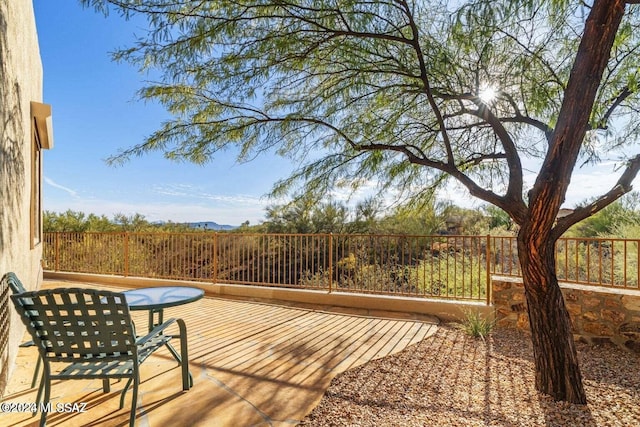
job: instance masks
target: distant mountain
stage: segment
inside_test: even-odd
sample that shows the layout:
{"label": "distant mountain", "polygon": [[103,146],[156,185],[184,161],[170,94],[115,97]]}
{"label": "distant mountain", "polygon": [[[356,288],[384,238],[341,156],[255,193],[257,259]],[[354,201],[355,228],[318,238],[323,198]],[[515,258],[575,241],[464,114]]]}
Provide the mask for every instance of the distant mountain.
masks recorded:
{"label": "distant mountain", "polygon": [[226,225],[222,225],[215,222],[209,221],[203,222],[193,222],[187,223],[188,227],[204,230],[231,230],[236,228],[239,226]]}

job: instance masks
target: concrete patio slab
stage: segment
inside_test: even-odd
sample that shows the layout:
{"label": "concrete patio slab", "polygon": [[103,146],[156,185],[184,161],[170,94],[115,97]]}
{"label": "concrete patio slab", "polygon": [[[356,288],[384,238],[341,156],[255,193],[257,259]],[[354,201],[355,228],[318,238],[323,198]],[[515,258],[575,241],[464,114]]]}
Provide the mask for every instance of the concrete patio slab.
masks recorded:
{"label": "concrete patio slab", "polygon": [[[160,350],[142,365],[140,391],[136,422],[137,426],[292,426],[298,424],[318,403],[333,377],[339,373],[367,362],[396,352],[435,333],[437,320],[418,321],[379,318],[332,312],[255,302],[206,297],[192,304],[167,309],[164,316],[185,318],[189,336],[189,359],[195,386],[187,392],[182,391],[178,366],[166,349]],[[111,393],[102,394],[101,381],[75,381],[53,382],[52,403],[86,403],[86,412],[49,413],[49,426],[127,426],[131,395],[129,391],[123,409],[118,409],[120,393],[125,381],[111,383]],[[21,347],[3,402],[30,403],[35,402],[36,390],[29,388],[36,360],[36,349]],[[0,413],[0,425],[25,426],[37,425],[39,419],[28,413]],[[80,283],[45,282],[45,287],[89,287]],[[146,324],[146,312],[133,312],[136,324]],[[100,285],[100,287],[115,290],[121,289]]]}

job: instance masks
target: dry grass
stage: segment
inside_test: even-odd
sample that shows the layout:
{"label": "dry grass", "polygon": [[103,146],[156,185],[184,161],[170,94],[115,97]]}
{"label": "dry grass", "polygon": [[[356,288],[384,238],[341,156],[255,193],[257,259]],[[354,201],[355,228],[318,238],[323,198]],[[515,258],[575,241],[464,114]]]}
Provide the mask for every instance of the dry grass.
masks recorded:
{"label": "dry grass", "polygon": [[470,337],[458,328],[443,325],[435,335],[395,355],[374,361],[340,375],[334,379],[318,407],[302,423],[309,426],[561,426],[640,426],[640,356],[610,345],[595,346],[579,343],[578,348],[588,401],[586,406],[555,402],[535,392],[531,344],[528,336],[517,330],[496,329],[485,341]]}

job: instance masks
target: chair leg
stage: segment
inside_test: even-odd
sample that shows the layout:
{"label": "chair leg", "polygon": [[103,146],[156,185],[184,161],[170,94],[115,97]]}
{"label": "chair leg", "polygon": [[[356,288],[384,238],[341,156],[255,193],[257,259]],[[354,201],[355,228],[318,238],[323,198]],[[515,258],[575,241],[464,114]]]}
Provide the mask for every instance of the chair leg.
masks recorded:
{"label": "chair leg", "polygon": [[34,388],[36,383],[39,376],[38,375],[40,368],[42,362],[41,361],[40,355],[38,353],[37,361],[33,377],[32,379],[31,388]]}
{"label": "chair leg", "polygon": [[45,373],[44,368],[40,379],[40,383],[38,388],[38,392],[36,398],[36,405],[38,405],[41,401],[42,396],[46,379],[45,377]]}
{"label": "chair leg", "polygon": [[[50,400],[50,394],[51,384],[50,373],[48,364],[44,364],[43,380],[44,386],[44,397],[42,401],[45,407]],[[47,410],[41,411],[40,423],[40,427],[46,427]]]}
{"label": "chair leg", "polygon": [[133,377],[130,377],[127,382],[122,392],[121,391],[120,406],[119,408],[122,409],[124,405],[124,401],[125,395],[133,379]]}
{"label": "chair leg", "polygon": [[180,335],[181,357],[182,379],[182,384],[183,390],[189,390],[193,384],[193,380],[189,371],[188,347],[187,346],[187,334],[186,327],[185,323],[183,319],[176,319],[179,327]]}
{"label": "chair leg", "polygon": [[[47,381],[48,377],[46,374],[47,370],[43,365],[42,374],[40,378],[40,383],[39,385],[35,403],[36,407],[31,416],[35,416],[40,408],[40,402],[44,403],[44,399],[42,401],[43,393],[45,390],[45,385]],[[40,356],[39,359],[40,361]]]}
{"label": "chair leg", "polygon": [[103,392],[105,393],[109,393],[110,391],[110,383],[108,378],[104,378],[103,381]]}
{"label": "chair leg", "polygon": [[132,401],[130,414],[130,418],[129,427],[135,427],[135,421],[137,405],[137,400],[139,381],[139,373],[135,371],[134,375],[133,380]]}

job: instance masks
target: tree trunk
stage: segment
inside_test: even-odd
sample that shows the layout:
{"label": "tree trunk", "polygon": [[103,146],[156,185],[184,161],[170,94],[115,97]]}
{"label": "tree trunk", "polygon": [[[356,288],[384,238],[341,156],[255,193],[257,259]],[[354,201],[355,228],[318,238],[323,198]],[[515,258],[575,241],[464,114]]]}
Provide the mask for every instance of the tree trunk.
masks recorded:
{"label": "tree trunk", "polygon": [[518,238],[518,252],[521,265],[529,318],[536,370],[536,389],[558,401],[565,401],[578,404],[586,404],[586,396],[583,386],[570,320],[558,282],[555,271],[555,240],[550,237],[544,238],[533,238],[521,229]]}

